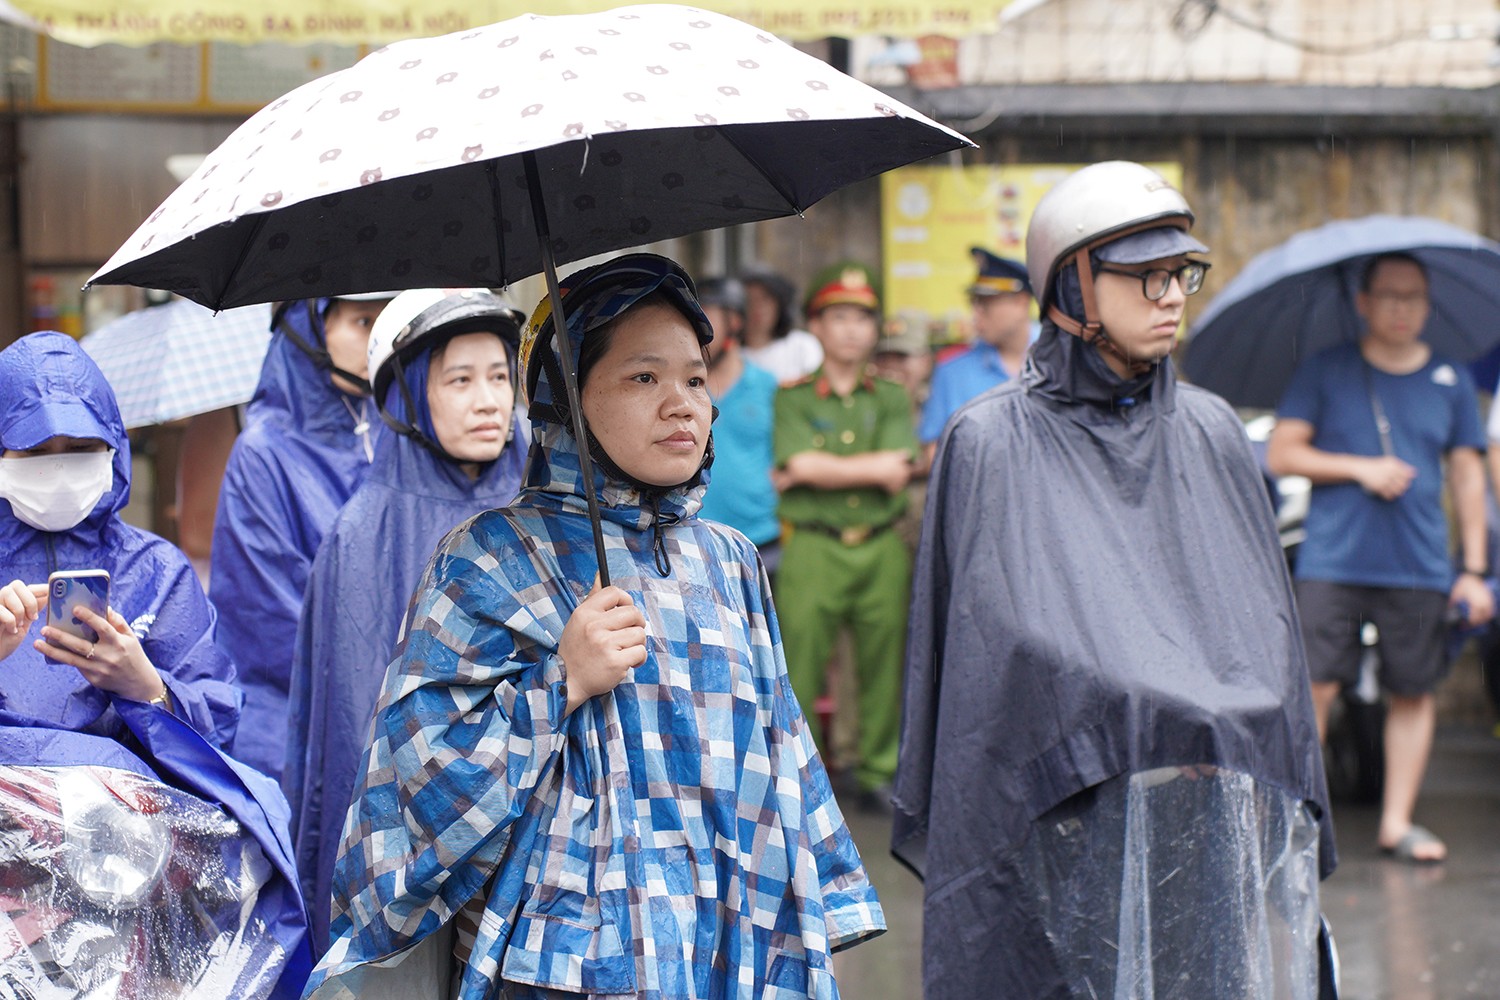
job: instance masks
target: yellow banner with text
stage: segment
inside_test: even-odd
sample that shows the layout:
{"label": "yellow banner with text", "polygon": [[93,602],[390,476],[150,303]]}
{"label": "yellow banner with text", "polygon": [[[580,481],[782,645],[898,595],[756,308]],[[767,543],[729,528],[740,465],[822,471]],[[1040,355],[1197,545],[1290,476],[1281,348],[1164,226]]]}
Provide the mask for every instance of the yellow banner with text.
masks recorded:
{"label": "yellow banner with text", "polygon": [[[318,42],[345,45],[380,44],[410,37],[439,35],[496,22],[530,12],[553,15],[591,13],[624,5],[610,0],[551,0],[543,6],[512,0],[450,0],[425,3],[394,0],[62,0],[11,0],[11,6],[39,24],[50,36],[74,45],[224,42],[251,44],[269,42],[296,43]],[[999,13],[1010,0],[726,0],[696,5],[735,17],[792,40],[871,34],[911,37],[934,34],[955,37],[997,30]]]}

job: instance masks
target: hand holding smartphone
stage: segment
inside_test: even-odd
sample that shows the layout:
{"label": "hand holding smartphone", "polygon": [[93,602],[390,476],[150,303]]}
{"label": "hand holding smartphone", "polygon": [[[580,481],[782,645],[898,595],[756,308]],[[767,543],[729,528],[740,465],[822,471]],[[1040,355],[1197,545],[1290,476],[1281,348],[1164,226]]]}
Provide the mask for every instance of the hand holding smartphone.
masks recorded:
{"label": "hand holding smartphone", "polygon": [[102,569],[55,572],[49,576],[48,586],[47,625],[91,643],[98,643],[99,637],[96,630],[77,619],[75,609],[80,606],[86,607],[102,618],[107,616],[110,594],[110,577],[108,572]]}

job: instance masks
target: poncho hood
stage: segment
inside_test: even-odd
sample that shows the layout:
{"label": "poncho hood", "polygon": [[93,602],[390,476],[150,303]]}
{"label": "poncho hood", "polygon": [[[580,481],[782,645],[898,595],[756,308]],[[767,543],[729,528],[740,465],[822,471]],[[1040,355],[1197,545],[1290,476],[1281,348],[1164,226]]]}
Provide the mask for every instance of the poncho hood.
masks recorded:
{"label": "poncho hood", "polygon": [[100,369],[71,336],[51,331],[28,334],[0,353],[0,448],[20,450],[31,448],[57,435],[101,439],[115,451],[113,460],[114,482],[81,523],[67,531],[43,533],[15,518],[8,500],[0,499],[0,553],[13,554],[25,546],[43,544],[42,535],[49,536],[55,544],[99,545],[110,531],[115,515],[124,509],[129,500],[131,456],[129,443],[114,393]]}
{"label": "poncho hood", "polygon": [[[315,349],[324,349],[326,342],[324,319],[329,299],[314,299],[289,303],[277,310],[272,339],[255,392],[247,408],[247,422],[270,420],[319,444],[347,450],[351,447],[350,434],[355,421],[351,416],[350,407],[357,413],[364,413],[365,399],[346,394],[333,385],[329,372],[324,369],[288,335],[288,331]],[[372,434],[381,426],[377,418],[370,429]]]}
{"label": "poncho hood", "polygon": [[[708,469],[703,470],[696,485],[664,492],[647,494],[634,486],[611,478],[595,464],[593,475],[602,518],[617,524],[643,531],[658,523],[669,525],[695,515],[699,509],[709,481]],[[542,421],[533,421],[533,436],[522,493],[544,495],[565,507],[587,516],[579,451],[573,435],[558,424]]]}
{"label": "poncho hood", "polygon": [[1100,356],[1098,349],[1063,331],[1050,321],[1044,321],[1040,336],[1029,352],[1021,380],[1028,392],[1059,403],[1081,403],[1109,410],[1135,405],[1146,399],[1153,399],[1157,412],[1170,412],[1175,406],[1176,377],[1170,358],[1163,359],[1144,374],[1126,379],[1116,374]]}

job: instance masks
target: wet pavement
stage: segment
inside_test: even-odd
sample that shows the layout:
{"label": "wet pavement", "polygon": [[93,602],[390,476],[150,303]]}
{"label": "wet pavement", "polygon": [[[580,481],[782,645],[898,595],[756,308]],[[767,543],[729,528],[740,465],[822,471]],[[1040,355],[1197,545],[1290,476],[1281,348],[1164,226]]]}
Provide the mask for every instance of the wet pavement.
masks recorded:
{"label": "wet pavement", "polygon": [[[1383,858],[1374,849],[1377,807],[1336,803],[1335,818],[1341,866],[1323,886],[1322,907],[1333,928],[1343,964],[1343,1000],[1448,1000],[1467,997],[1500,998],[1500,742],[1486,729],[1464,727],[1441,730],[1416,818],[1449,843],[1450,859],[1441,866],[1414,866]],[[884,905],[890,929],[885,935],[835,957],[840,993],[849,1000],[919,1000],[920,987],[921,884],[889,855],[889,820],[849,809],[849,824]]]}

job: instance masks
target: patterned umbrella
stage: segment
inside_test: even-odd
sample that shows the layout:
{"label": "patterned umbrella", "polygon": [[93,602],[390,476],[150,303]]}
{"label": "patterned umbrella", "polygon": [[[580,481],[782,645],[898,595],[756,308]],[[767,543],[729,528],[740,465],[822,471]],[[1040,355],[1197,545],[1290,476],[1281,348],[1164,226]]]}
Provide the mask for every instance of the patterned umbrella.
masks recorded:
{"label": "patterned umbrella", "polygon": [[147,220],[91,281],[163,287],[213,307],[406,287],[503,285],[545,271],[556,317],[562,315],[555,265],[702,230],[799,213],[835,189],[903,164],[972,145],[967,139],[759,29],[711,12],[672,5],[645,5],[571,17],[526,15],[476,30],[392,44],[345,70],[306,84],[265,108],[230,136]]}
{"label": "patterned umbrella", "polygon": [[105,374],[115,393],[127,428],[158,424],[246,402],[252,396],[271,337],[269,305],[256,305],[215,313],[195,303],[181,299],[126,314],[82,339],[81,344]]}

